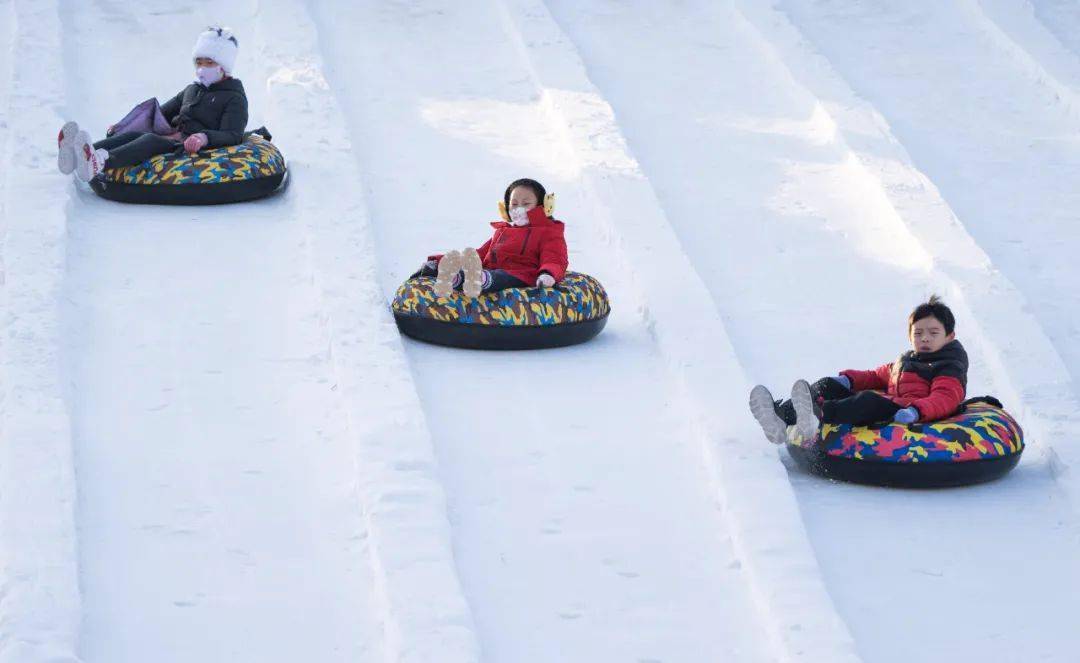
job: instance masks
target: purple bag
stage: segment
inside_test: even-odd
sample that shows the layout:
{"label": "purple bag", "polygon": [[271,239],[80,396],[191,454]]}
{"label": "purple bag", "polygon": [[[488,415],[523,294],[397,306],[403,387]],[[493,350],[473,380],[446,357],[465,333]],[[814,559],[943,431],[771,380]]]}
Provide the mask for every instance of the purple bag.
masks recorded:
{"label": "purple bag", "polygon": [[177,130],[170,125],[163,115],[157,98],[151,98],[137,105],[122,119],[114,125],[110,135],[128,132],[153,133],[160,135],[168,135],[173,133]]}

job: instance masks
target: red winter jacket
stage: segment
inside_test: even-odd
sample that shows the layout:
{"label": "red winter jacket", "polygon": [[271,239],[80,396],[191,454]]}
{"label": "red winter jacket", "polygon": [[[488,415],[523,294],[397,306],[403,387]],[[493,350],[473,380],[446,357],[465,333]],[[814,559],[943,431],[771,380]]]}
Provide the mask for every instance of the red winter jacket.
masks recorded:
{"label": "red winter jacket", "polygon": [[[567,247],[564,236],[564,224],[547,216],[540,205],[528,212],[529,225],[516,227],[502,221],[490,223],[495,230],[493,237],[477,249],[484,269],[502,269],[531,286],[535,284],[540,273],[545,272],[551,275],[557,282],[562,280],[568,267]],[[442,255],[429,256],[429,260],[440,260]]]}
{"label": "red winter jacket", "polygon": [[919,411],[919,421],[931,421],[948,417],[956,411],[965,397],[968,362],[966,352],[958,340],[953,340],[934,353],[919,353],[909,351],[900,356],[896,361],[868,371],[846,370],[839,373],[851,379],[853,390],[883,390],[892,401],[903,407],[913,406]]}

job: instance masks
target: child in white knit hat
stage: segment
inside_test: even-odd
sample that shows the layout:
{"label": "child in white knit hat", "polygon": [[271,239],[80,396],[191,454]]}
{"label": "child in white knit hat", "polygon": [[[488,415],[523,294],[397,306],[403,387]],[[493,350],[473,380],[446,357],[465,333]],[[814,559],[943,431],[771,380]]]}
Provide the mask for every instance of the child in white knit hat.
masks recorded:
{"label": "child in white knit hat", "polygon": [[238,144],[243,141],[248,117],[247,100],[242,83],[231,76],[238,52],[238,41],[228,28],[210,27],[199,35],[192,54],[196,80],[159,108],[168,129],[155,133],[149,125],[146,131],[109,131],[109,137],[95,143],[75,122],[67,122],[58,135],[58,168],[64,175],[74,171],[81,180],[90,181],[106,167],[117,168],[138,164],[156,155],[176,152],[182,149],[193,154],[205,147],[218,147]]}

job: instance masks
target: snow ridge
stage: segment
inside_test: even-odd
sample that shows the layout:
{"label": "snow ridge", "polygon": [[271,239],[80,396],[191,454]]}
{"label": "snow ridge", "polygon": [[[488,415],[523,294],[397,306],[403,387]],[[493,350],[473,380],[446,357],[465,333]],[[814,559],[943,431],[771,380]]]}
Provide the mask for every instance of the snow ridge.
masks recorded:
{"label": "snow ridge", "polygon": [[[715,306],[701,306],[712,300],[676,238],[649,183],[631,155],[609,105],[588,78],[579,56],[542,2],[531,0],[497,0],[501,14],[542,94],[542,103],[556,125],[565,129],[563,141],[579,163],[584,186],[598,202],[595,208],[610,211],[601,221],[625,270],[633,276],[639,306],[681,392],[680,398],[701,442],[703,459],[710,472],[751,585],[761,625],[769,635],[774,657],[786,661],[858,661],[853,641],[826,592],[782,465],[776,462],[776,452],[759,443],[760,436],[744,419],[723,421],[705,397],[723,403],[744,403],[749,386]],[[697,310],[700,317],[692,324],[678,324],[684,310]],[[666,285],[681,283],[675,292]]]}
{"label": "snow ridge", "polygon": [[54,136],[61,122],[55,108],[62,100],[58,13],[55,1],[17,1],[0,8],[14,29],[10,54],[36,53],[34,58],[21,58],[8,80],[8,103],[5,109],[7,146],[4,179],[3,275],[0,279],[0,331],[0,532],[0,663],[75,663],[82,607],[78,586],[74,508],[75,492],[70,424],[60,372],[58,294],[64,276],[67,197],[56,192]]}
{"label": "snow ridge", "polygon": [[[318,34],[307,9],[300,1],[282,1],[257,12],[256,41],[267,75],[269,127],[286,139],[285,151],[303,182],[288,192],[308,233],[315,288],[320,291],[331,364],[356,445],[357,507],[363,510],[371,537],[370,548],[384,630],[383,660],[402,663],[438,660],[450,663],[470,663],[479,660],[479,648],[472,619],[454,566],[445,494],[437,477],[432,442],[397,330],[383,298],[369,218],[345,120],[325,78]],[[345,190],[341,183],[358,183]]]}
{"label": "snow ridge", "polygon": [[1010,54],[1026,71],[1032,80],[1048,89],[1075,118],[1080,119],[1080,68],[1075,57],[1036,18],[1033,6],[1026,0],[964,0],[960,6],[979,26],[998,48]]}
{"label": "snow ridge", "polygon": [[933,183],[916,166],[883,117],[867,101],[858,97],[828,62],[799,32],[784,13],[739,0],[736,7],[772,46],[796,79],[818,97],[864,168],[879,180],[883,191],[933,261],[934,272],[959,317],[964,320],[965,337],[988,362],[1005,404],[1023,421],[1029,443],[1047,455],[1059,483],[1068,494],[1074,509],[1080,509],[1080,483],[1074,468],[1080,467],[1080,456],[1067,441],[1080,422],[1072,378],[1035,317],[1028,313],[1022,293],[992,265],[992,261],[967,231]]}

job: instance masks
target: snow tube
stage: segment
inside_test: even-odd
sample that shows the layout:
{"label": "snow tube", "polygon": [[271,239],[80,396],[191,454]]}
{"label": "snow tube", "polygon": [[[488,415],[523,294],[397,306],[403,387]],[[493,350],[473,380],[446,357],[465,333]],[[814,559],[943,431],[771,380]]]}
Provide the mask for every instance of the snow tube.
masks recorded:
{"label": "snow tube", "polygon": [[284,157],[272,143],[259,134],[252,133],[239,145],[201,151],[193,156],[185,153],[158,155],[143,163],[121,168],[108,168],[90,182],[92,189],[103,198],[121,202],[141,204],[204,205],[247,201],[267,196],[279,188],[287,174]]}
{"label": "snow tube", "polygon": [[515,350],[560,347],[584,342],[599,334],[605,325],[610,308],[606,293],[598,281],[587,275],[568,271],[563,280],[553,288],[514,288],[486,294],[474,299],[455,291],[448,298],[437,298],[432,290],[436,279],[429,277],[413,277],[400,286],[391,305],[398,326],[402,333],[422,341],[447,346],[476,349]]}
{"label": "snow tube", "polygon": [[800,467],[815,474],[850,482],[887,486],[921,488],[961,486],[989,481],[1001,477],[1017,465],[1024,448],[1023,434],[1019,425],[994,399],[987,397],[968,401],[958,414],[952,417],[924,424],[917,423],[906,425],[895,423],[864,427],[848,425],[824,424],[816,440],[804,441],[796,432],[787,445],[788,452]]}

